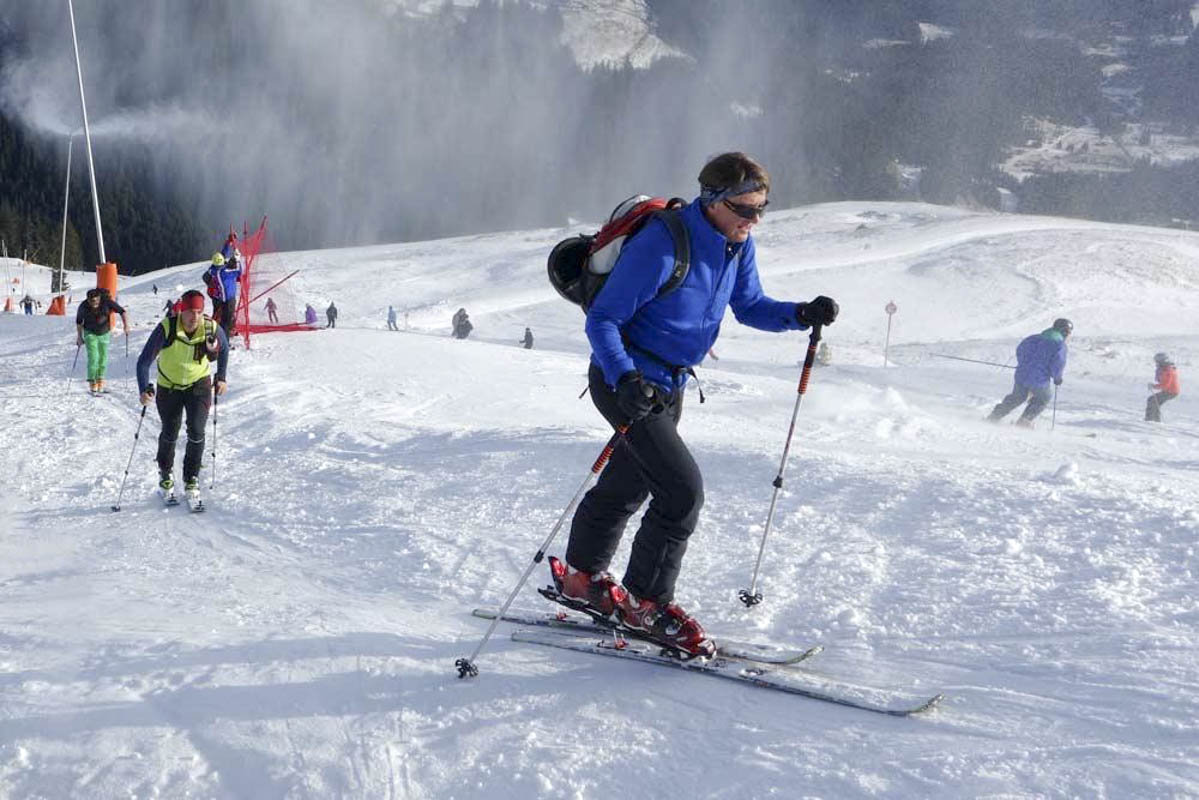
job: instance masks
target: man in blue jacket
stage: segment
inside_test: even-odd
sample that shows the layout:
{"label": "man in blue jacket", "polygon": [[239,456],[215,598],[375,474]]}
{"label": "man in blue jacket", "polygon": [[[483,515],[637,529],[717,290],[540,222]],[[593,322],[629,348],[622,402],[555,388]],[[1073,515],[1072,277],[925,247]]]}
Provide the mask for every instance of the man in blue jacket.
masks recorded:
{"label": "man in blue jacket", "polygon": [[1040,333],[1028,336],[1017,347],[1017,367],[1012,391],[995,407],[988,418],[991,422],[998,422],[1007,414],[1027,400],[1028,404],[1016,424],[1022,427],[1031,428],[1035,419],[1047,405],[1051,397],[1050,380],[1056,385],[1061,385],[1067,360],[1067,348],[1066,341],[1073,331],[1071,320],[1058,318],[1051,327]]}
{"label": "man in blue jacket", "polygon": [[212,296],[214,309],[213,317],[221,326],[227,336],[232,336],[237,302],[237,295],[239,280],[242,274],[240,263],[235,258],[227,259],[220,253],[215,253],[208,271],[209,275],[210,295]]}
{"label": "man in blue jacket", "polygon": [[[589,385],[593,403],[613,428],[629,425],[598,481],[578,505],[564,561],[549,559],[555,584],[564,596],[587,605],[594,614],[616,620],[670,647],[695,655],[711,655],[716,648],[698,622],[674,603],[675,587],[689,537],[695,528],[704,499],[702,475],[677,429],[688,378],[716,341],[727,307],[745,325],[768,331],[800,330],[834,322],[839,309],[833,300],[823,295],[808,303],[781,302],[764,295],[758,276],[751,230],[765,211],[771,181],[765,169],[744,153],[724,153],[706,164],[699,175],[700,196],[679,211],[690,242],[690,269],[677,289],[658,295],[675,268],[674,243],[664,222],[655,218],[624,246],[611,274],[589,308],[585,329],[592,348]],[[622,584],[606,572],[628,521],[648,497],[650,501],[636,535]]]}

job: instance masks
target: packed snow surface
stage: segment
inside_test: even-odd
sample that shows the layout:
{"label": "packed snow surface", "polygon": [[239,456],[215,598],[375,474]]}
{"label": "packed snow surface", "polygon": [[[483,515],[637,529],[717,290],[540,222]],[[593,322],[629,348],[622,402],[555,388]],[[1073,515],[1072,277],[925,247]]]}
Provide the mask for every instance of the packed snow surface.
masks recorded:
{"label": "packed snow surface", "polygon": [[[843,315],[825,332],[833,363],[814,372],[803,400],[759,585],[766,600],[749,611],[735,597],[748,586],[795,398],[806,335],[758,333],[728,318],[715,355],[699,371],[707,403],[689,391],[682,430],[705,474],[706,505],[689,551],[677,598],[717,636],[827,648],[803,668],[811,674],[947,698],[924,717],[893,719],[673,670],[513,642],[502,624],[478,660],[480,676],[460,681],[452,664],[475,648],[487,625],[469,611],[504,600],[586,475],[610,433],[581,391],[588,359],[581,313],[556,297],[544,278],[544,257],[565,228],[276,256],[293,270],[296,301],[341,309],[337,329],[260,336],[234,351],[203,478],[208,513],[163,508],[154,494],[157,414],[151,409],[135,444],[139,408],[129,375],[167,294],[199,284],[200,264],[122,280],[119,298],[131,311],[130,357],[114,338],[108,397],[86,394],[71,318],[0,314],[0,796],[16,798],[199,797],[207,798],[1012,797],[1183,797],[1199,795],[1199,480],[1199,413],[1190,393],[1199,346],[1199,235],[1038,217],[986,215],[917,204],[846,203],[774,212],[756,230],[763,285],[779,299],[838,298]],[[1065,383],[1032,432],[982,420],[1009,388],[1015,343],[1065,315],[1075,322]],[[1167,350],[1179,366],[1184,395],[1164,408],[1164,424],[1142,422],[1154,352]],[[549,571],[538,565],[516,604],[536,608]],[[465,342],[449,337],[450,316],[465,306],[476,328]],[[895,301],[888,367],[882,365],[887,301]],[[47,272],[27,267],[31,290],[47,300]],[[386,331],[387,305],[397,307],[401,331]],[[533,351],[517,344],[528,325],[537,339]],[[120,513],[114,504],[134,447]],[[72,274],[76,302],[90,278]],[[629,541],[612,564],[619,578]]]}

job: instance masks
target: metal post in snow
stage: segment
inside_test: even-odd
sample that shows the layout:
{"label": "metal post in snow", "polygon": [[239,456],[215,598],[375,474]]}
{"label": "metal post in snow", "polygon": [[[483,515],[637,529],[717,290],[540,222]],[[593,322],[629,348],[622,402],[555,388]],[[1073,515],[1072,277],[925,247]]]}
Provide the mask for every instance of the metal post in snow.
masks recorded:
{"label": "metal post in snow", "polygon": [[64,196],[64,205],[59,269],[57,283],[55,290],[60,292],[64,290],[65,247],[67,231],[69,199],[69,188],[72,158],[73,134],[68,134],[68,147]]}
{"label": "metal post in snow", "polygon": [[100,209],[96,184],[90,136],[90,129],[87,115],[82,72],[73,7],[73,0],[68,0],[68,6],[79,88],[84,133],[86,145],[87,159],[98,246],[99,263],[103,264],[107,263],[102,233]]}
{"label": "metal post in snow", "polygon": [[887,326],[886,339],[884,349],[884,367],[888,367],[889,341],[891,329],[892,319],[897,310],[897,306],[893,301],[889,301],[885,307],[885,311],[887,315]]}

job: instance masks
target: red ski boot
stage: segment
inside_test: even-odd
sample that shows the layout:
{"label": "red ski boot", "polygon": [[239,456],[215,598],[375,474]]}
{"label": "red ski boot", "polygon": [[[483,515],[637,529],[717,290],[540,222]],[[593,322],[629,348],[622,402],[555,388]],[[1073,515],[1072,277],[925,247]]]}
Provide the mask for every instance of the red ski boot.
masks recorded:
{"label": "red ski boot", "polygon": [[659,604],[649,600],[640,600],[622,588],[623,597],[616,608],[623,625],[642,634],[656,643],[678,652],[683,658],[708,657],[715,655],[716,644],[707,637],[701,625],[675,603]]}
{"label": "red ski boot", "polygon": [[553,581],[559,595],[569,601],[565,604],[599,619],[615,622],[619,621],[616,612],[617,599],[614,593],[624,593],[619,584],[608,572],[590,573],[576,570],[552,555],[549,560]]}

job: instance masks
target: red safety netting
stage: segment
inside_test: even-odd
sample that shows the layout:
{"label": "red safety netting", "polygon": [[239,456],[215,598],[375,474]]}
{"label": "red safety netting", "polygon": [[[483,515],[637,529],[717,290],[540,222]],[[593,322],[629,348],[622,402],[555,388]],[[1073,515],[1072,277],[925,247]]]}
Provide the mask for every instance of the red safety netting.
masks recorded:
{"label": "red safety netting", "polygon": [[290,279],[300,271],[290,268],[285,255],[275,252],[267,230],[267,219],[265,216],[253,235],[244,227],[241,248],[243,268],[237,308],[235,312],[238,333],[242,334],[247,349],[251,347],[251,335],[261,333],[312,330],[313,326],[304,323],[304,307],[297,304]]}

